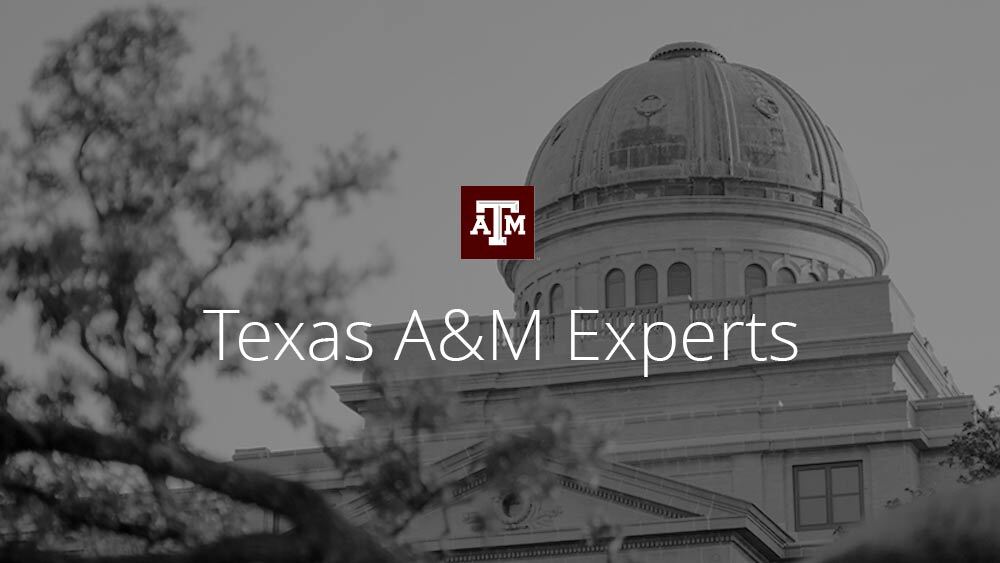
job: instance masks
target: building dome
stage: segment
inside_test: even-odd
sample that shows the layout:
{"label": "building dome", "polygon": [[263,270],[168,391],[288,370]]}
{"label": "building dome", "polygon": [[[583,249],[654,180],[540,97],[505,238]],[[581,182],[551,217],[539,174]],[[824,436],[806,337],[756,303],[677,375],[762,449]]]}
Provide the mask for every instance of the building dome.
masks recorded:
{"label": "building dome", "polygon": [[758,69],[729,62],[721,51],[703,42],[672,43],[654,51],[649,61],[625,70],[582,99],[558,120],[537,150],[525,182],[535,187],[536,261],[500,261],[498,267],[513,295],[519,315],[539,308],[553,314],[572,308],[641,308],[684,297],[697,301],[725,300],[782,285],[882,275],[889,251],[863,214],[859,191],[846,165],[840,143],[803,98],[777,78]]}
{"label": "building dome", "polygon": [[[702,42],[672,43],[654,51],[649,61],[620,72],[603,86],[582,99],[557,122],[539,148],[527,175],[527,184],[536,186],[536,206],[540,211],[553,206],[573,209],[575,199],[586,197],[587,191],[638,189],[666,195],[696,194],[765,196],[764,190],[781,199],[833,209],[863,221],[859,191],[847,168],[839,142],[803,98],[777,78],[758,69],[728,62],[720,51]],[[600,197],[616,198],[616,194],[604,193]]]}

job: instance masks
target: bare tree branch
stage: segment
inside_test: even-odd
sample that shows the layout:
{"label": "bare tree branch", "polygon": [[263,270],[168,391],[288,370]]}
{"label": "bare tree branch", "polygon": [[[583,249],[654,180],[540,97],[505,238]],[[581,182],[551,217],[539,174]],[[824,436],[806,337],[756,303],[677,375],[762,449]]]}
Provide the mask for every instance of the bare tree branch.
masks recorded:
{"label": "bare tree branch", "polygon": [[87,336],[87,328],[85,323],[82,321],[78,323],[79,329],[79,346],[84,353],[94,361],[107,377],[114,377],[115,374],[101,356],[92,347]]}

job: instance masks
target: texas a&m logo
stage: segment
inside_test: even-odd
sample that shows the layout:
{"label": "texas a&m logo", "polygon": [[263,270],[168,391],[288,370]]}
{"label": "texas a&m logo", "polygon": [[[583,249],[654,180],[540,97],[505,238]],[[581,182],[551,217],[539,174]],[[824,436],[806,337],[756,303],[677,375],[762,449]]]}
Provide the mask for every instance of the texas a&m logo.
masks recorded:
{"label": "texas a&m logo", "polygon": [[533,186],[462,186],[460,210],[461,239],[461,259],[523,260],[534,259],[534,209]]}

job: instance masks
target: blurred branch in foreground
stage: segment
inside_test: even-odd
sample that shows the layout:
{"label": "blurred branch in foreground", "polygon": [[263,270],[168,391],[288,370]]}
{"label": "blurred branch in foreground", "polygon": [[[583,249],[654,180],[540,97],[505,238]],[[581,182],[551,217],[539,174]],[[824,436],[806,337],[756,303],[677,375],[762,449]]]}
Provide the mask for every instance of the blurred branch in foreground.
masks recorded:
{"label": "blurred branch in foreground", "polygon": [[[403,390],[386,388],[383,408],[358,440],[340,441],[310,402],[329,374],[317,374],[288,397],[277,387],[263,388],[261,396],[295,424],[312,424],[334,467],[360,480],[380,518],[363,529],[348,520],[308,486],[201,456],[185,445],[196,420],[185,375],[213,359],[217,328],[204,309],[241,308],[261,322],[284,324],[342,316],[356,287],[388,270],[384,260],[359,268],[312,263],[313,233],[306,215],[326,210],[331,218],[350,210],[352,201],[384,189],[394,152],[372,152],[361,138],[342,151],[325,149],[310,183],[287,185],[288,166],[279,144],[261,125],[267,111],[263,69],[254,50],[234,41],[202,79],[188,85],[178,66],[190,49],[182,30],[185,15],[153,6],[102,12],[68,39],[54,42],[31,81],[32,102],[23,106],[20,132],[0,136],[0,278],[7,311],[29,311],[39,347],[46,353],[47,382],[0,368],[0,559],[5,562],[86,561],[214,562],[235,561],[332,562],[413,560],[395,542],[414,515],[430,505],[448,505],[455,481],[427,470],[418,447],[422,436],[445,428],[453,418],[452,396],[428,380]],[[541,495],[553,488],[541,468],[552,460],[582,469],[602,451],[603,441],[580,431],[566,407],[538,398],[516,435],[499,428],[486,447],[494,479]],[[251,530],[237,516],[244,509],[277,513],[291,526],[287,532]],[[256,269],[243,296],[232,296],[223,274]],[[211,370],[228,377],[246,373],[241,362],[227,362]]]}

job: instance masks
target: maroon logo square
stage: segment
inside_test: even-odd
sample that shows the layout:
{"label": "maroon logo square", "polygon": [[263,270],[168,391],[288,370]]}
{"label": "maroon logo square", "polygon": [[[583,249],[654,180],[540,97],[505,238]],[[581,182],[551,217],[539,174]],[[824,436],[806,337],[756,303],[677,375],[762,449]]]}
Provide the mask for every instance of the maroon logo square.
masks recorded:
{"label": "maroon logo square", "polygon": [[461,259],[522,260],[534,259],[534,201],[533,186],[462,186],[460,192]]}

